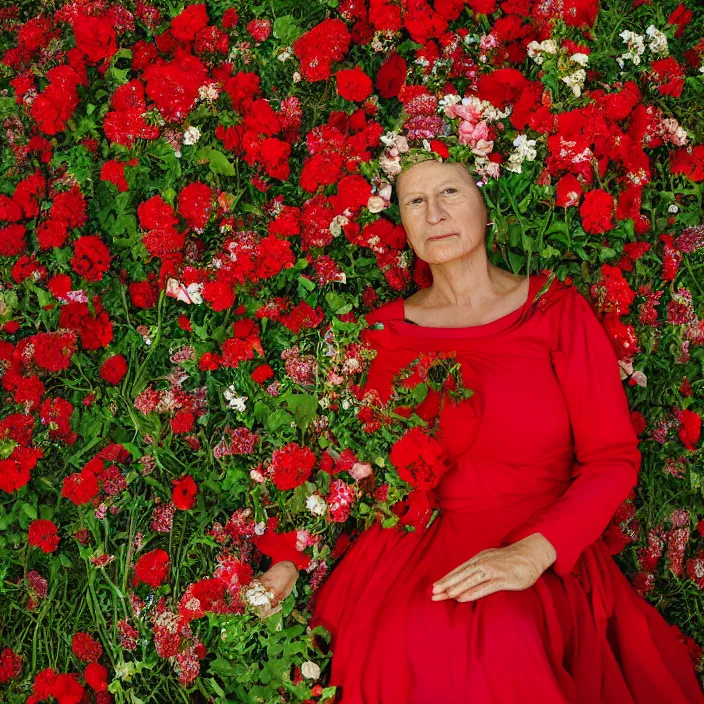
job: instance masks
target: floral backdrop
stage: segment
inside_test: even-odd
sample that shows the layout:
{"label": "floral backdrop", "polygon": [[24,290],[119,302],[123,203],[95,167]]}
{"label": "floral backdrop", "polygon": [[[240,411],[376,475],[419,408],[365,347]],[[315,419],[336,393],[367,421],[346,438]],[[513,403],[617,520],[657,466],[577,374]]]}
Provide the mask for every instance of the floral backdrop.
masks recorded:
{"label": "floral backdrop", "polygon": [[[372,352],[366,342],[364,312],[430,283],[430,271],[408,249],[391,188],[377,174],[393,171],[401,132],[440,150],[441,126],[451,119],[478,172],[491,219],[486,242],[492,262],[519,275],[547,271],[579,288],[593,304],[616,349],[644,458],[639,485],[615,516],[604,537],[639,595],[658,607],[685,643],[700,674],[704,641],[704,476],[700,431],[704,392],[704,228],[700,224],[704,175],[704,17],[695,2],[620,0],[294,0],[185,2],[181,0],[22,0],[0,7],[0,702],[333,702],[337,694],[329,682],[329,633],[308,626],[315,591],[358,533],[377,519],[390,529],[412,529],[428,518],[423,496],[434,478],[414,472],[412,458],[423,457],[431,467],[438,449],[424,427],[437,389],[457,389],[453,359],[423,359],[397,385],[390,404],[360,393]],[[296,562],[301,575],[293,593],[276,610],[256,577],[281,558]]]}

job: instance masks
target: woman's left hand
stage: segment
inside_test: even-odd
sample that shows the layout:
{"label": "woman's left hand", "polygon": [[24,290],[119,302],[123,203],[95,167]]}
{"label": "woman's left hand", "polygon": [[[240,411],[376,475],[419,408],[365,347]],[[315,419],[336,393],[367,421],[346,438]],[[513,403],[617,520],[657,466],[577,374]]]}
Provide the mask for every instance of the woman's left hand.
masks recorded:
{"label": "woman's left hand", "polygon": [[466,562],[456,568],[434,583],[432,600],[436,601],[454,598],[459,602],[475,600],[501,590],[518,591],[529,588],[556,559],[556,552],[552,544],[540,533],[535,533],[508,546],[483,550]]}

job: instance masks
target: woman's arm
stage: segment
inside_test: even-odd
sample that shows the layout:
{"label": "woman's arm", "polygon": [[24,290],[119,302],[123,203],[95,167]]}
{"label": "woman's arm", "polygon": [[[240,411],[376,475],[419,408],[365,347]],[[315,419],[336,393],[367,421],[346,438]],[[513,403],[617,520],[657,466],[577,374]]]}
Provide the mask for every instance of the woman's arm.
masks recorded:
{"label": "woman's arm", "polygon": [[552,354],[554,370],[563,392],[572,428],[575,456],[573,480],[566,491],[553,505],[533,516],[513,538],[519,540],[538,532],[554,546],[557,557],[552,569],[561,576],[570,573],[583,550],[600,537],[620,504],[625,500],[636,483],[641,461],[638,438],[631,422],[627,398],[620,377],[618,360],[604,328],[584,296],[576,289],[572,289],[560,307],[557,334],[557,348]]}

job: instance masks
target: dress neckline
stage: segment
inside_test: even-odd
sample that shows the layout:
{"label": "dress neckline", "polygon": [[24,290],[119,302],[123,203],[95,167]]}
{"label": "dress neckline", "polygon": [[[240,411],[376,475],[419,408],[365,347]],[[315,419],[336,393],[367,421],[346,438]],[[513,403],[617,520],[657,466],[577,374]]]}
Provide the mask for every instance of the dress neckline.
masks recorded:
{"label": "dress neckline", "polygon": [[395,299],[392,304],[394,306],[393,325],[397,332],[404,335],[419,337],[449,338],[456,337],[481,337],[501,331],[506,329],[523,318],[530,308],[537,292],[540,287],[546,280],[548,276],[542,274],[530,274],[528,295],[524,303],[516,309],[490,322],[478,325],[457,327],[444,327],[424,326],[405,320],[405,311],[404,300],[402,296]]}

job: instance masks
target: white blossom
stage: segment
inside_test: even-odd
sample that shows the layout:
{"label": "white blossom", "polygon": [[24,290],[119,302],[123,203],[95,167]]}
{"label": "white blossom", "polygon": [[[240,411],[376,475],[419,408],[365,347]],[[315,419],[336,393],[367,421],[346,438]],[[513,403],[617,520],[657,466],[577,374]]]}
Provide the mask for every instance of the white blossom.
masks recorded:
{"label": "white blossom", "polygon": [[230,385],[223,391],[223,395],[228,402],[228,407],[232,408],[241,413],[245,412],[246,406],[247,396],[239,396],[236,391],[234,385]]}
{"label": "white blossom", "polygon": [[586,71],[583,69],[579,69],[568,76],[564,76],[560,79],[567,84],[571,89],[575,97],[579,97],[580,95],[586,79]]}
{"label": "white blossom", "polygon": [[318,494],[313,494],[307,497],[306,506],[311,513],[318,516],[323,516],[326,512],[327,508],[327,504],[323,497]]}
{"label": "white blossom", "polygon": [[646,34],[650,39],[648,47],[653,53],[664,54],[668,53],[668,41],[666,35],[651,24],[646,30]]}
{"label": "white blossom", "polygon": [[320,667],[315,663],[311,661],[305,661],[301,666],[301,673],[305,679],[316,679],[320,677],[321,671]]}
{"label": "white blossom", "polygon": [[194,126],[189,126],[184,132],[183,139],[183,143],[186,145],[191,146],[197,143],[201,136],[201,132],[198,127]]}

